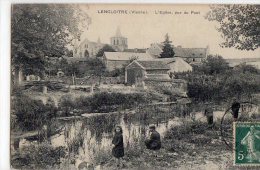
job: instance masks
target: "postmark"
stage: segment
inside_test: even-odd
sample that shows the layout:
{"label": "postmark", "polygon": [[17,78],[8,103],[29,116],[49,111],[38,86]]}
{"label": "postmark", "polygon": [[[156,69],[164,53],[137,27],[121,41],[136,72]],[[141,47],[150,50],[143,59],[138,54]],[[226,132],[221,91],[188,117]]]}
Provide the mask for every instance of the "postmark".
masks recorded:
{"label": "postmark", "polygon": [[260,168],[260,123],[259,121],[257,122],[236,122],[233,127],[234,129],[234,143],[233,148],[234,146],[233,154],[234,158],[233,158],[235,167],[236,166],[259,166]]}

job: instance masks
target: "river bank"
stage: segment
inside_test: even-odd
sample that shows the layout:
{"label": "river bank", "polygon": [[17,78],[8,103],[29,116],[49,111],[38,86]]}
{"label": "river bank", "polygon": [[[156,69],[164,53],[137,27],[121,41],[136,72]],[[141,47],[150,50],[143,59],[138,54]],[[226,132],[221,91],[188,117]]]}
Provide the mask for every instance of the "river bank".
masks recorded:
{"label": "river bank", "polygon": [[[40,168],[39,166],[61,169],[76,170],[78,166],[81,162],[88,162],[103,170],[116,169],[116,165],[111,153],[112,145],[113,130],[116,125],[122,125],[125,148],[125,154],[124,159],[125,169],[207,169],[208,166],[218,169],[231,169],[232,168],[232,153],[222,141],[220,133],[220,121],[225,111],[214,111],[214,119],[216,123],[211,129],[206,123],[206,119],[202,111],[189,115],[184,116],[179,108],[159,105],[161,107],[155,107],[139,108],[134,111],[130,110],[123,112],[117,112],[117,114],[110,114],[104,113],[98,114],[94,113],[85,115],[86,117],[63,119],[59,120],[57,124],[54,122],[58,127],[62,127],[62,131],[48,138],[49,143],[45,146],[41,146],[37,141],[22,140],[18,151],[13,152],[13,156],[12,165],[23,166],[28,169]],[[145,149],[144,140],[148,135],[149,125],[155,125],[162,138],[162,149],[155,153]],[[64,152],[63,157],[59,155],[52,158],[50,153],[55,152],[61,153]],[[43,161],[50,156],[53,164],[49,165],[49,162]],[[29,154],[30,159],[27,160],[27,166],[22,159],[27,159]],[[48,149],[49,153],[41,151]],[[224,168],[227,166],[231,168]]]}
{"label": "river bank", "polygon": [[[125,166],[123,169],[195,169],[208,169],[209,167],[212,169],[226,169],[232,165],[231,161],[232,159],[232,151],[228,149],[226,145],[222,141],[218,131],[219,125],[216,124],[214,128],[209,127],[205,122],[184,122],[177,126],[170,128],[166,133],[162,141],[162,149],[155,152],[145,149],[144,146],[140,147],[137,146],[132,148],[136,151],[134,155],[126,154],[123,161]],[[104,165],[102,169],[116,169],[115,162],[116,160],[112,159]]]}

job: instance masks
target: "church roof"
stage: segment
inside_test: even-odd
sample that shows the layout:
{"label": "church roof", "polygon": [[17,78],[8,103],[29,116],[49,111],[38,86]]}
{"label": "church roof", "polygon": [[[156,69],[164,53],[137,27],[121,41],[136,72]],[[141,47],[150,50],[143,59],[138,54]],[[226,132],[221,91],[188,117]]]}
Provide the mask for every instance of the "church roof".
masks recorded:
{"label": "church roof", "polygon": [[80,43],[76,48],[82,47],[84,44],[88,43],[89,44],[93,44],[95,46],[102,45],[100,46],[104,45],[106,45],[100,42],[100,38],[98,38],[97,42],[91,41],[86,38],[84,40],[80,42]]}
{"label": "church roof", "polygon": [[117,27],[116,33],[115,37],[122,37],[121,30],[120,32],[120,27]]}

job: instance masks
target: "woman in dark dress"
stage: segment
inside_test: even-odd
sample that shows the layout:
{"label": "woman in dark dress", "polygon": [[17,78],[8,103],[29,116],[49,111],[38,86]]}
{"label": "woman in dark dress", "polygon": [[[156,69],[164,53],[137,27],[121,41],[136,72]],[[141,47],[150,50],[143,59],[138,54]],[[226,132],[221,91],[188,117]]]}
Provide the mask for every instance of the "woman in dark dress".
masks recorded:
{"label": "woman in dark dress", "polygon": [[233,116],[234,121],[237,121],[240,107],[240,103],[235,99],[233,99],[233,102],[231,108]]}
{"label": "woman in dark dress", "polygon": [[116,126],[115,130],[115,134],[113,138],[112,143],[114,146],[112,150],[112,153],[115,158],[117,158],[117,165],[118,167],[122,166],[121,163],[121,159],[124,155],[124,145],[123,141],[122,128],[120,126]]}

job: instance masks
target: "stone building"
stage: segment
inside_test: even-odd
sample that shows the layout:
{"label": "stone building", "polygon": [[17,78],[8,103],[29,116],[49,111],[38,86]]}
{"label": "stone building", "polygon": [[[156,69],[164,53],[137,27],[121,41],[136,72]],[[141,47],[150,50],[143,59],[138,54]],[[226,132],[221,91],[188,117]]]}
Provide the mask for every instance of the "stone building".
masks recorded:
{"label": "stone building", "polygon": [[183,58],[178,57],[175,57],[171,58],[164,58],[156,59],[162,61],[170,67],[170,70],[168,71],[169,75],[171,73],[188,72],[192,71],[193,69],[191,65],[185,61],[184,60]]}
{"label": "stone building", "polygon": [[73,57],[84,58],[91,58],[95,57],[98,52],[105,44],[101,43],[99,38],[97,42],[94,42],[87,40],[89,39],[84,39],[78,46],[74,48],[73,53]]}
{"label": "stone building", "polygon": [[[174,47],[173,45],[173,49],[175,53],[174,57],[179,57],[186,61],[186,62],[191,63],[198,63],[202,62],[202,60],[206,59],[209,51],[209,47],[203,48],[183,48],[180,46]],[[155,57],[155,58],[159,58],[163,48],[163,44],[155,43],[153,43],[147,50],[146,52]]]}
{"label": "stone building", "polygon": [[[78,57],[76,58],[82,57],[86,58],[93,57],[91,58],[96,57],[97,54],[100,49],[104,47],[105,43],[101,43],[100,38],[98,38],[97,42],[90,41],[91,40],[85,39],[77,45],[76,44],[73,50],[73,57]],[[113,37],[110,38],[110,44],[114,49],[116,51],[121,52],[127,49],[128,47],[128,45],[127,38],[123,36],[122,35],[119,27],[118,26],[116,33]]]}
{"label": "stone building", "polygon": [[170,69],[171,68],[162,61],[156,60],[145,61],[137,60],[133,60],[125,69],[125,83],[129,84],[130,85],[144,86],[149,85],[153,86],[154,84],[158,84],[158,82],[171,82],[171,78],[169,77],[168,72]]}
{"label": "stone building", "polygon": [[122,68],[128,65],[134,59],[143,61],[152,60],[153,58],[152,56],[146,53],[140,53],[122,52],[104,52],[103,59],[103,60],[108,71],[111,71],[120,68]]}

